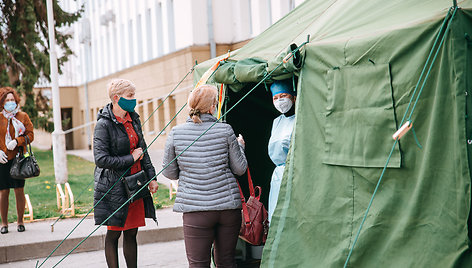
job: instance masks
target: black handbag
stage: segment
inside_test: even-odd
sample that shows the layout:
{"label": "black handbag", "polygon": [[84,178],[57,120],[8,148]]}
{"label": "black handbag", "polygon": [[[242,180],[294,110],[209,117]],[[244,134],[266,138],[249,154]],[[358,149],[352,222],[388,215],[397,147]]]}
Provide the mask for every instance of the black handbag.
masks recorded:
{"label": "black handbag", "polygon": [[[140,199],[145,198],[143,197],[149,196],[149,189],[146,187],[140,191],[139,191],[141,187],[143,187],[147,182],[147,178],[146,173],[142,170],[132,175],[122,177],[122,181],[124,185],[125,189],[127,193],[128,199],[131,199],[130,202],[133,202]],[[136,196],[132,197],[138,190],[139,192]]]}
{"label": "black handbag", "polygon": [[31,145],[29,140],[27,136],[24,136],[26,143],[26,153],[23,153],[23,147],[19,147],[19,151],[17,155],[13,160],[10,169],[10,176],[15,179],[25,179],[39,176],[40,172],[39,166],[32,152]]}

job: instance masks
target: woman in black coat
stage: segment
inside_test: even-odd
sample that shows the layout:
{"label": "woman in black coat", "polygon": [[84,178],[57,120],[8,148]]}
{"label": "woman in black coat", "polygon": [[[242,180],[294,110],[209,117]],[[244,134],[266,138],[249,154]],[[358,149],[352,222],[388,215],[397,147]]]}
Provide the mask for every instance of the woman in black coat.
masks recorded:
{"label": "woman in black coat", "polygon": [[[147,151],[143,152],[147,147],[143,137],[139,115],[133,111],[136,105],[135,92],[135,86],[129,80],[117,79],[110,82],[108,86],[108,93],[112,102],[107,105],[99,112],[94,134],[94,155],[96,167],[95,172],[94,212],[95,224],[99,225],[104,222],[108,229],[105,240],[105,254],[108,267],[118,267],[118,239],[123,231],[123,252],[128,267],[137,267],[137,247],[136,238],[138,227],[145,225],[144,218],[151,218],[156,221],[155,210],[150,192],[156,193],[158,186],[155,176],[155,171]],[[141,190],[147,192],[145,197],[124,205],[116,214],[110,216],[129,199],[123,181],[118,181],[121,177],[139,173],[142,169],[147,180],[153,179],[149,184],[149,189]]]}

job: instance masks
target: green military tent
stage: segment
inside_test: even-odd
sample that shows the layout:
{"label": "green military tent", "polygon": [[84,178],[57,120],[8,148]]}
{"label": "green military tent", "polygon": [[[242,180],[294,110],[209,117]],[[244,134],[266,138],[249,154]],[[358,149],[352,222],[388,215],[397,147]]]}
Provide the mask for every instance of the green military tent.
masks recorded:
{"label": "green military tent", "polygon": [[[228,84],[228,106],[232,105],[280,60],[292,43],[299,45],[309,39],[298,58],[305,57],[297,67],[282,65],[283,71],[275,73],[267,82],[294,73],[298,76],[297,85],[296,122],[280,194],[263,254],[262,267],[343,267],[365,215],[365,221],[347,266],[356,267],[472,267],[470,210],[471,206],[472,99],[472,1],[458,1],[456,11],[450,9],[454,3],[447,0],[369,0],[307,0],[242,48],[232,53],[209,80]],[[238,133],[246,134],[248,159],[256,184],[262,185],[266,201],[273,166],[267,156],[267,146],[272,120],[277,114],[271,105],[271,97],[262,83],[225,118]],[[391,134],[401,127],[405,112],[414,127],[395,144]],[[196,75],[197,80],[218,58],[198,65]],[[365,213],[385,165],[385,170],[369,211]],[[250,76],[245,78],[241,70]]]}

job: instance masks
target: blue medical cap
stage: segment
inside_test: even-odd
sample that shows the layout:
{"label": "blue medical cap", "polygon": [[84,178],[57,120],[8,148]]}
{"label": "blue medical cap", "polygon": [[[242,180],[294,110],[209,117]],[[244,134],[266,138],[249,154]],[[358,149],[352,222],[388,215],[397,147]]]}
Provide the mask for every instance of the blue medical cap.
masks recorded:
{"label": "blue medical cap", "polygon": [[293,82],[292,78],[288,78],[290,79],[280,80],[276,80],[270,87],[271,93],[272,91],[272,96],[277,95],[275,94],[286,93],[293,95],[291,96],[296,96],[296,93],[293,88]]}

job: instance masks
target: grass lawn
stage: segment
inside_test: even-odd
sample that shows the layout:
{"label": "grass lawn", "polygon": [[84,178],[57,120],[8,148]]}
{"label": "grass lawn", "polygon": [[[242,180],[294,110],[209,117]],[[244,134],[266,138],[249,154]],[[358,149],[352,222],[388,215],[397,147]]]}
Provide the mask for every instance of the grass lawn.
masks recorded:
{"label": "grass lawn", "polygon": [[[57,217],[61,215],[60,211],[57,207],[56,196],[56,187],[54,175],[53,156],[52,151],[48,150],[45,151],[33,148],[33,151],[41,169],[41,173],[39,177],[27,179],[25,185],[25,194],[29,195],[33,207],[34,219],[42,219],[46,218]],[[68,155],[67,158],[68,164],[68,181],[74,194],[76,214],[83,214],[88,212],[93,206],[93,178],[94,164],[79,157]],[[166,207],[173,205],[175,197],[169,201],[169,189],[164,185],[160,184],[158,192],[153,195],[154,203],[156,208]],[[8,218],[9,222],[16,222],[16,205],[14,191],[10,190]]]}

